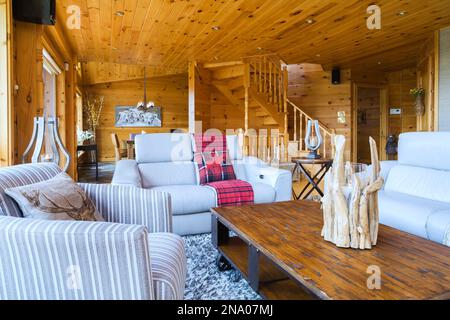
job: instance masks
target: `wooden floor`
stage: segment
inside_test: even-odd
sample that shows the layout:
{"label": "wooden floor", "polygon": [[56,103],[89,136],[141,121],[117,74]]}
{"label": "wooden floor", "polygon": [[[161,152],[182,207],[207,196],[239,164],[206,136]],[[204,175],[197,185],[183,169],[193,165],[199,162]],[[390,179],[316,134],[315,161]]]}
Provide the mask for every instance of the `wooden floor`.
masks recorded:
{"label": "wooden floor", "polygon": [[[96,182],[95,175],[95,167],[85,168],[79,168],[79,177],[78,181],[84,183],[101,183],[106,184],[111,183],[114,172],[115,167],[115,163],[111,162],[104,162],[99,164],[99,178]],[[301,191],[307,182],[304,178],[299,181],[293,182],[293,187],[297,195]],[[320,186],[323,191],[323,181]],[[315,191],[312,195],[318,195]]]}
{"label": "wooden floor", "polygon": [[96,171],[94,166],[88,167],[79,168],[78,175],[78,182],[85,183],[99,183],[106,184],[111,183],[115,168],[115,162],[104,162],[99,164],[99,178],[96,182]]}

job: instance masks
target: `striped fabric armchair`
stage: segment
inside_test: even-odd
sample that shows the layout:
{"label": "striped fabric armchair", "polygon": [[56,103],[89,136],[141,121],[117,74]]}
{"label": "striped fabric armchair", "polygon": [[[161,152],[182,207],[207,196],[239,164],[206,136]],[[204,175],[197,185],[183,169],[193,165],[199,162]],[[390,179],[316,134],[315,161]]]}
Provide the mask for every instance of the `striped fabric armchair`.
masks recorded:
{"label": "striped fabric armchair", "polygon": [[107,222],[54,221],[30,219],[23,219],[19,207],[3,192],[6,188],[30,184],[50,179],[61,171],[58,166],[51,164],[27,164],[0,169],[0,299],[48,299],[52,300],[105,299],[183,299],[187,266],[183,239],[172,233],[170,197],[167,193],[154,192],[140,188],[104,185],[80,184],[94,202],[99,212]]}

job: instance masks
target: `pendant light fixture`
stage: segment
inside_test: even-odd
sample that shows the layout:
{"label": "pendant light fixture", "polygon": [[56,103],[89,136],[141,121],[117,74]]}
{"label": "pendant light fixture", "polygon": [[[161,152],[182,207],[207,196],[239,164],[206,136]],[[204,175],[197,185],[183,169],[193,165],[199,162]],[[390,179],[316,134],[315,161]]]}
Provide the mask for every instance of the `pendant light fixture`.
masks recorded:
{"label": "pendant light fixture", "polygon": [[138,102],[137,108],[142,107],[147,109],[152,108],[155,106],[154,102],[152,101],[147,102],[147,84],[146,71],[146,67],[144,64],[144,68],[143,73],[144,71],[143,80],[144,93],[143,96],[143,103],[142,101]]}

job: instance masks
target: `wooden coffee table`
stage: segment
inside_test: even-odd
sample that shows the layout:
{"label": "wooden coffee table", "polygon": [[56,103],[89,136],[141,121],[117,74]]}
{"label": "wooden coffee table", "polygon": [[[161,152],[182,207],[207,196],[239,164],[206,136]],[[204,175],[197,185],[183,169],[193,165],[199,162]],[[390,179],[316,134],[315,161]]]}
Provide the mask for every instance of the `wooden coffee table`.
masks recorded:
{"label": "wooden coffee table", "polygon": [[[324,241],[320,235],[322,226],[322,214],[319,203],[304,201],[293,201],[273,204],[218,208],[212,209],[212,240],[214,245],[227,260],[242,273],[253,289],[259,293],[266,299],[450,299],[450,248],[380,224],[378,243],[372,250],[360,250],[337,248],[334,244]],[[381,272],[381,289],[369,289],[367,283],[371,266],[378,267]],[[230,230],[238,235],[230,238]]]}

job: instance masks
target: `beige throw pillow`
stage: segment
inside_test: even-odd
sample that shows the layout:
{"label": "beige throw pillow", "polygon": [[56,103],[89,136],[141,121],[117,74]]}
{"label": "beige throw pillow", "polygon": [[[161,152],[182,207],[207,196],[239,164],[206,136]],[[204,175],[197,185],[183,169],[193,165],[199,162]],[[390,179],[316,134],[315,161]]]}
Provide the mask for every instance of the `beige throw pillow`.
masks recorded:
{"label": "beige throw pillow", "polygon": [[65,173],[60,173],[52,179],[29,185],[6,189],[5,193],[16,201],[22,211],[24,217],[29,218],[51,220],[67,220],[90,221],[105,221],[97,211],[94,204],[72,178]]}

